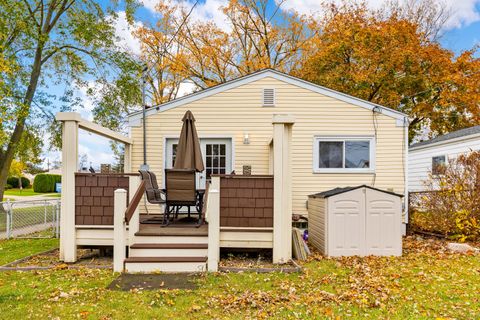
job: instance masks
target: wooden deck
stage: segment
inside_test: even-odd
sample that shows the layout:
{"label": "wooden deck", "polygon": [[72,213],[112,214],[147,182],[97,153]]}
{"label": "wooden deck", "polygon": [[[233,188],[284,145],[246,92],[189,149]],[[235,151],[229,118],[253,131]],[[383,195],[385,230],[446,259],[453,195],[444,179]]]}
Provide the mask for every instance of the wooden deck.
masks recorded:
{"label": "wooden deck", "polygon": [[140,224],[140,230],[135,234],[141,236],[202,236],[208,236],[208,226],[205,224],[199,227],[195,227],[194,225],[188,226],[183,225],[179,226],[174,225],[170,225],[166,227],[163,227],[159,224]]}

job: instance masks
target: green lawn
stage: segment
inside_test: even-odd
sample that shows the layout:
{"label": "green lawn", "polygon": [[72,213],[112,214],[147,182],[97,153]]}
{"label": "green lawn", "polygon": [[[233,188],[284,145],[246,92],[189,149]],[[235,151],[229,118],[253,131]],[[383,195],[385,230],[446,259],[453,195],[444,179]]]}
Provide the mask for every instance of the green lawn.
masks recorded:
{"label": "green lawn", "polygon": [[[357,319],[361,318],[390,319],[480,319],[480,256],[453,254],[424,248],[423,243],[409,241],[403,258],[360,258],[326,259],[319,257],[305,264],[304,274],[257,274],[253,273],[231,274],[209,274],[199,279],[199,289],[192,291],[133,291],[127,292],[111,291],[104,288],[115,278],[111,271],[90,269],[68,270],[59,268],[48,271],[22,272],[0,272],[0,319],[30,318],[89,319],[241,319],[250,318],[293,319]],[[24,250],[17,246],[11,250]],[[11,254],[12,259],[20,254]]]}
{"label": "green lawn", "polygon": [[4,191],[4,196],[26,196],[24,197],[32,196],[36,196],[41,195],[51,197],[59,197],[62,195],[59,193],[41,193],[35,192],[34,193],[33,188],[21,189],[16,188],[12,189],[9,189]]}
{"label": "green lawn", "polygon": [[[13,239],[11,240],[0,240],[0,266],[24,257],[49,250],[58,247],[59,239]],[[1,282],[0,285],[1,288]]]}

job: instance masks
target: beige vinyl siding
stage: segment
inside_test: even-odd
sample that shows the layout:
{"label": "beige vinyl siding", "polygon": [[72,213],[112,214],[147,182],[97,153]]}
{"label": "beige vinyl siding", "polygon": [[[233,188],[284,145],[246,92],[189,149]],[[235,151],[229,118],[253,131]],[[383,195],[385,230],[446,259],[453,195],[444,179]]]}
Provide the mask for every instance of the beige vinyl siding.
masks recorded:
{"label": "beige vinyl siding", "polygon": [[325,254],[326,250],[326,206],[327,200],[323,198],[310,198],[308,201],[308,220],[309,242],[323,254]]}
{"label": "beige vinyl siding", "polygon": [[[158,176],[159,184],[163,181],[161,176],[164,168],[164,137],[177,137],[181,129],[183,114],[188,110],[192,111],[196,119],[197,130],[200,137],[232,137],[233,167],[237,173],[242,173],[242,165],[251,165],[253,174],[269,174],[269,146],[273,131],[272,120],[273,114],[292,114],[296,119],[293,129],[292,146],[292,171],[293,213],[307,214],[306,203],[308,195],[338,187],[366,184],[371,185],[375,180],[375,187],[393,190],[398,193],[404,193],[403,149],[403,127],[397,127],[395,119],[379,113],[377,117],[378,124],[376,150],[376,174],[358,173],[313,173],[313,136],[375,136],[372,111],[269,77],[261,79],[169,110],[150,115],[147,119],[147,156],[150,167]],[[132,153],[132,167],[135,171],[143,163],[142,138],[142,126],[131,127],[131,135],[134,141]],[[275,88],[275,107],[262,107],[262,88]],[[243,144],[244,133],[249,133],[250,145]]]}

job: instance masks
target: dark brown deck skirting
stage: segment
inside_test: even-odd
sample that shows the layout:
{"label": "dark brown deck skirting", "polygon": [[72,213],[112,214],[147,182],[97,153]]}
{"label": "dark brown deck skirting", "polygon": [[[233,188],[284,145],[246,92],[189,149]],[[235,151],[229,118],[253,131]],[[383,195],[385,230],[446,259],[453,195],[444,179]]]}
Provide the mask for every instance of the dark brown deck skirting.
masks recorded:
{"label": "dark brown deck skirting", "polygon": [[208,249],[208,244],[197,244],[193,243],[191,244],[187,243],[183,244],[170,244],[172,243],[166,244],[145,244],[139,243],[141,244],[134,244],[129,248],[134,249]]}
{"label": "dark brown deck skirting", "polygon": [[75,173],[75,225],[96,225],[113,226],[113,220],[114,190],[121,188],[126,190],[128,200],[129,184],[129,176],[134,174],[127,174]]}
{"label": "dark brown deck skirting", "polygon": [[220,175],[220,227],[240,227],[244,228],[255,227],[273,227],[273,176],[267,175],[253,175],[249,176],[237,175]]}
{"label": "dark brown deck skirting", "polygon": [[168,263],[183,262],[205,262],[207,261],[207,257],[131,257],[125,259],[125,263],[147,263],[164,262]]}

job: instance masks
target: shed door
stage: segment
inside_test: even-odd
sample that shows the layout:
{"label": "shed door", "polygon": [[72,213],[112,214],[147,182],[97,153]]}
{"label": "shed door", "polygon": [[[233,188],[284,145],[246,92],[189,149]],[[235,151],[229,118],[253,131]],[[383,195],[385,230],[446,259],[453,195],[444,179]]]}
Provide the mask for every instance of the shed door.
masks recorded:
{"label": "shed door", "polygon": [[328,230],[327,228],[329,256],[340,256],[365,255],[365,231],[365,197],[363,188],[333,196],[328,199]]}
{"label": "shed door", "polygon": [[366,255],[401,255],[402,242],[401,229],[401,204],[400,197],[373,190],[366,188]]}

